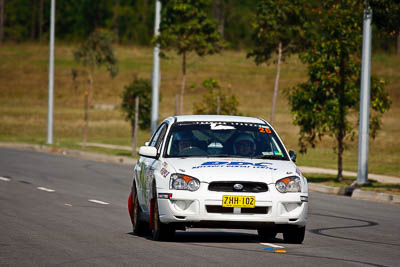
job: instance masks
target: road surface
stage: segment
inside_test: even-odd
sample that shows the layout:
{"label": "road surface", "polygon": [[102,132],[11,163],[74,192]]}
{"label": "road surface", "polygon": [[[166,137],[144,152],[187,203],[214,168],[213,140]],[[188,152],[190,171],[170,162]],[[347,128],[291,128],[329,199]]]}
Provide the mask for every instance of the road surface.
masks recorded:
{"label": "road surface", "polygon": [[260,243],[256,231],[248,230],[208,229],[190,229],[186,232],[178,231],[174,242],[154,242],[148,237],[139,237],[132,234],[130,221],[127,209],[127,200],[130,189],[133,166],[104,163],[66,157],[59,155],[0,148],[0,266],[118,266],[122,265],[141,266],[313,266],[399,266],[400,258],[400,206],[351,199],[346,197],[311,193],[309,216],[305,240],[302,245],[285,244],[280,234],[268,243]]}

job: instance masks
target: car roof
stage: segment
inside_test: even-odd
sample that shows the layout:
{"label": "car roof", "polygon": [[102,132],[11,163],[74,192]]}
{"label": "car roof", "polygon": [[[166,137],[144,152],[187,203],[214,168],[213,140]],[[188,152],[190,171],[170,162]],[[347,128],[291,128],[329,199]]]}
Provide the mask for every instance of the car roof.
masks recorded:
{"label": "car roof", "polygon": [[199,121],[206,121],[227,122],[237,122],[254,123],[259,123],[264,125],[265,121],[259,118],[250,117],[242,116],[220,115],[181,115],[179,116],[175,116],[176,122],[180,122]]}

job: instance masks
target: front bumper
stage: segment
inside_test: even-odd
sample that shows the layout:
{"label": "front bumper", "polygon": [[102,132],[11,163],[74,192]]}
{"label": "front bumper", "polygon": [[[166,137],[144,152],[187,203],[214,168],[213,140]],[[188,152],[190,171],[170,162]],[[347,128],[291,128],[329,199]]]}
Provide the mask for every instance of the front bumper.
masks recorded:
{"label": "front bumper", "polygon": [[[157,189],[158,194],[172,193],[171,199],[158,199],[160,218],[161,222],[166,223],[180,223],[195,227],[208,227],[247,229],[255,229],[263,227],[278,227],[286,225],[290,225],[305,226],[308,209],[308,193],[286,193],[282,194],[275,190],[274,186],[270,186],[270,190],[262,193],[220,192],[209,191],[204,185],[199,190],[194,192],[179,190],[169,190]],[[235,196],[235,195],[248,196],[255,196],[256,200],[255,204],[255,208],[222,208],[222,198],[224,195]]]}

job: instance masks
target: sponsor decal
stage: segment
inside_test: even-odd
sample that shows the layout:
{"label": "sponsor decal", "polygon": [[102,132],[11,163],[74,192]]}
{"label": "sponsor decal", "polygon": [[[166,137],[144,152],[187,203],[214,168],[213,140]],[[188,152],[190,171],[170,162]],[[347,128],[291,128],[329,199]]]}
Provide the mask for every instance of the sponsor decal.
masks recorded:
{"label": "sponsor decal", "polygon": [[266,151],[261,153],[264,155],[275,155],[273,154],[275,153]]}
{"label": "sponsor decal", "polygon": [[164,162],[162,163],[163,167],[167,169],[168,167],[168,163],[166,162]]}
{"label": "sponsor decal", "polygon": [[232,130],[237,129],[233,126],[231,126],[220,123],[211,123],[210,128],[212,130]]}
{"label": "sponsor decal", "polygon": [[160,173],[164,178],[168,176],[169,175],[169,171],[168,171],[164,168],[163,167],[160,171]]}
{"label": "sponsor decal", "polygon": [[269,129],[271,128],[266,125],[258,125],[258,128],[264,128]]}
{"label": "sponsor decal", "polygon": [[299,168],[296,167],[296,173],[300,176],[302,176],[302,174]]}
{"label": "sponsor decal", "polygon": [[198,166],[193,166],[192,169],[207,168],[216,168],[220,167],[227,168],[242,168],[263,169],[276,170],[278,169],[272,167],[272,163],[264,162],[253,163],[249,162],[245,162],[225,161],[207,161],[209,162],[205,162]]}

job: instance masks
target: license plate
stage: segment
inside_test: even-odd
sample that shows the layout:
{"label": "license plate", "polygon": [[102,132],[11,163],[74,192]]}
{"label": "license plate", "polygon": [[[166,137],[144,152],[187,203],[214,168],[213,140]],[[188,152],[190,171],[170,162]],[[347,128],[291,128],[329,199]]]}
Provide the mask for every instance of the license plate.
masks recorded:
{"label": "license plate", "polygon": [[235,207],[254,208],[255,206],[255,196],[223,196],[222,206],[225,207]]}

